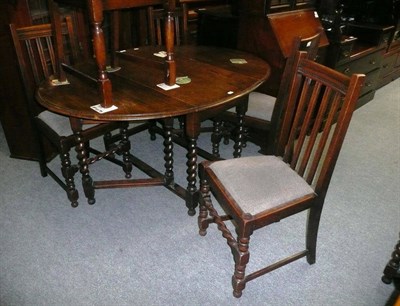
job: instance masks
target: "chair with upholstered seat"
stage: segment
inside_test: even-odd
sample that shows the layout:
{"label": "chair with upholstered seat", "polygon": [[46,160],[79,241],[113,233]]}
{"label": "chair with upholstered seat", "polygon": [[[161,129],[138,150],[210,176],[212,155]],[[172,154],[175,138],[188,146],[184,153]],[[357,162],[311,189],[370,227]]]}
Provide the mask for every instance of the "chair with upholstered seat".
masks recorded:
{"label": "chair with upholstered seat", "polygon": [[[58,78],[61,66],[61,62],[55,47],[57,43],[54,33],[54,29],[51,24],[41,24],[28,27],[17,28],[11,23],[10,28],[11,35],[14,45],[21,77],[24,87],[30,115],[37,137],[37,152],[42,176],[50,175],[66,192],[73,208],[77,206],[79,196],[74,181],[74,174],[80,170],[80,164],[72,164],[69,151],[80,143],[85,143],[89,151],[99,155],[90,159],[89,156],[80,156],[79,147],[77,147],[77,154],[81,163],[83,159],[91,162],[105,158],[113,161],[123,168],[126,178],[131,178],[132,163],[129,156],[130,143],[126,136],[122,141],[105,152],[99,152],[89,146],[89,141],[119,129],[125,136],[128,123],[108,122],[90,122],[77,118],[72,118],[58,114],[42,108],[36,101],[34,97],[35,88],[43,81],[47,80],[54,86],[68,86],[67,80],[62,82]],[[63,41],[63,46],[66,50],[72,46],[72,52],[64,52],[72,56],[63,59],[66,63],[78,60],[74,57],[80,52],[76,48],[71,21],[68,16],[61,28]],[[56,148],[61,160],[61,172],[63,179],[49,168],[43,152],[43,141],[48,141]],[[82,177],[83,188],[89,204],[95,204],[94,191],[95,187],[91,176]],[[123,161],[116,160],[111,157],[115,153],[123,154]],[[72,125],[81,130],[78,136],[73,134]]]}
{"label": "chair with upholstered seat", "polygon": [[[208,227],[211,223],[216,223],[231,249],[235,263],[235,267],[232,280],[234,297],[240,297],[247,282],[305,256],[310,265],[316,261],[316,245],[320,217],[330,180],[364,80],[364,75],[356,74],[349,77],[309,59],[306,52],[298,52],[287,68],[289,77],[283,79],[278,97],[286,108],[279,120],[279,131],[276,138],[274,155],[253,156],[214,162],[207,161],[200,163],[199,172],[201,185],[200,208],[198,220],[200,235],[205,235]],[[308,209],[308,219],[305,249],[295,254],[250,274],[245,273],[250,258],[249,245],[250,237],[254,231]],[[221,216],[212,204],[210,191],[227,215]],[[233,235],[225,223],[230,219],[238,237]]]}
{"label": "chair with upholstered seat", "polygon": [[[277,103],[277,97],[255,91],[250,94],[248,100],[248,108],[244,118],[246,129],[246,139],[261,147],[261,153],[271,153],[271,144],[269,140],[274,138],[274,134],[276,130],[277,122],[280,112],[284,111],[279,103]],[[317,56],[318,48],[322,29],[319,29],[316,34],[306,38],[300,37],[294,37],[292,45],[291,52],[287,60],[288,61],[292,60],[292,59],[298,50],[307,51],[309,58],[314,60]],[[232,126],[229,130],[229,122],[234,123],[237,121],[236,116],[235,109],[231,109],[223,115],[222,119],[228,127],[228,130],[233,131]],[[282,79],[288,76],[286,75],[285,70],[282,75]],[[266,137],[267,133],[266,132],[270,133],[269,137]],[[228,142],[226,138],[224,142]]]}

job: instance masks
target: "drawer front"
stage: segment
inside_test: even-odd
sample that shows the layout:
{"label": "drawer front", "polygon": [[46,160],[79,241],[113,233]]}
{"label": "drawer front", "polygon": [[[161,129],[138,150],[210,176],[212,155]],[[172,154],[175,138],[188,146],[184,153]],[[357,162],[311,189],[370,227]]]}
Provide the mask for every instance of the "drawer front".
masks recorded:
{"label": "drawer front", "polygon": [[375,52],[364,57],[354,60],[342,65],[339,66],[335,69],[347,75],[351,75],[355,73],[362,73],[366,74],[371,71],[380,67],[382,62],[382,53],[380,50],[379,52]]}
{"label": "drawer front", "polygon": [[397,55],[396,58],[394,65],[395,69],[396,68],[400,67],[400,52],[395,55]]}
{"label": "drawer front", "polygon": [[382,62],[380,77],[384,77],[387,75],[391,73],[395,66],[396,61],[398,56],[397,54],[392,54],[392,55],[385,57]]}
{"label": "drawer front", "polygon": [[392,32],[385,32],[384,34],[383,32],[381,43],[380,41],[380,45],[388,46],[390,42],[392,36]]}
{"label": "drawer front", "polygon": [[352,44],[343,44],[345,45],[341,45],[339,49],[339,62],[342,61],[346,60],[350,57],[352,50]]}
{"label": "drawer front", "polygon": [[367,74],[366,75],[365,81],[362,89],[361,90],[361,94],[359,95],[363,95],[370,91],[375,90],[376,86],[377,88],[379,73],[380,75],[380,70],[378,69],[375,70]]}

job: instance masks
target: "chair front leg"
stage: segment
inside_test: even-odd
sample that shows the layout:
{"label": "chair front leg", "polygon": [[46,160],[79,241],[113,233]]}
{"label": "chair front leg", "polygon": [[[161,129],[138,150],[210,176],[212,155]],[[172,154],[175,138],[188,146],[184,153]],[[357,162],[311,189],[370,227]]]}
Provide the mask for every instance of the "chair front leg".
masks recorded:
{"label": "chair front leg", "polygon": [[60,153],[61,167],[61,171],[64,178],[65,179],[66,189],[67,196],[71,203],[71,206],[75,208],[76,207],[78,206],[78,201],[79,195],[77,190],[75,186],[74,177],[75,174],[77,170],[71,164],[70,156],[69,154],[69,150],[67,149],[62,148]]}
{"label": "chair front leg", "polygon": [[76,146],[75,149],[77,153],[77,156],[79,167],[80,172],[82,176],[82,184],[84,191],[85,195],[87,198],[90,205],[95,203],[94,193],[95,195],[93,180],[89,173],[89,168],[88,153],[86,149],[85,141],[82,135],[82,124],[80,119],[76,118],[70,117],[70,122],[71,128],[74,134]]}
{"label": "chair front leg", "polygon": [[94,195],[95,193],[93,181],[89,173],[88,160],[87,154],[84,143],[82,139],[81,133],[79,131],[75,133],[77,143],[76,148],[77,156],[80,172],[82,175],[82,184],[84,191],[85,195],[88,200],[88,204],[93,205],[95,201]]}
{"label": "chair front leg", "polygon": [[250,256],[249,249],[249,245],[250,237],[243,236],[238,238],[238,243],[236,249],[232,248],[235,264],[235,268],[234,273],[232,277],[233,295],[237,298],[241,297],[242,292],[245,288],[246,283],[246,279],[245,275],[246,265],[248,264]]}
{"label": "chair front leg", "polygon": [[208,206],[211,205],[210,190],[206,180],[202,179],[200,179],[200,191],[201,193],[199,199],[199,211],[198,220],[199,234],[204,237],[207,233],[207,229],[209,225],[208,210],[206,205],[206,201]]}

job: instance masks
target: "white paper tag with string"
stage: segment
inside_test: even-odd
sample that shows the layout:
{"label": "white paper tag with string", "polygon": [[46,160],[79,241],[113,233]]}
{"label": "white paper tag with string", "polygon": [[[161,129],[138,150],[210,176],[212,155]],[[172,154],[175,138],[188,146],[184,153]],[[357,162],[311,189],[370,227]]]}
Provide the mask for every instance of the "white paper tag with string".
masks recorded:
{"label": "white paper tag with string", "polygon": [[118,109],[118,107],[114,105],[110,106],[112,107],[105,108],[100,105],[102,104],[96,104],[98,105],[94,105],[90,107],[92,109],[99,113],[104,113],[112,111]]}
{"label": "white paper tag with string", "polygon": [[161,84],[157,84],[158,87],[162,89],[167,91],[172,89],[179,88],[180,86],[176,84],[172,85],[171,86],[164,83],[159,83]]}

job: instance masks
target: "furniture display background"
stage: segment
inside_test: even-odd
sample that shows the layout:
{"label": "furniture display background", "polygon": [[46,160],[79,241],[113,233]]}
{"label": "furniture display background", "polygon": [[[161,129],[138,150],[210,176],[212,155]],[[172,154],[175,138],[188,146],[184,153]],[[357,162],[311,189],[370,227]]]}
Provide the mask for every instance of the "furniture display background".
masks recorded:
{"label": "furniture display background", "polygon": [[[266,93],[276,93],[285,61],[286,50],[282,45],[282,35],[295,36],[311,36],[310,30],[323,25],[327,39],[321,39],[320,63],[324,58],[326,64],[345,73],[367,73],[367,81],[358,105],[359,107],[373,98],[376,90],[400,76],[400,0],[378,0],[318,0],[314,1],[274,0],[237,0],[229,2],[234,6],[233,17],[242,19],[237,24],[228,18],[230,24],[224,29],[223,23],[213,29],[213,35],[218,34],[220,26],[225,32],[230,28],[239,27],[236,34],[229,33],[229,43],[238,38],[238,46],[265,58],[272,66],[271,79],[262,87]],[[36,153],[32,150],[34,141],[24,99],[12,49],[7,25],[12,22],[17,26],[26,26],[40,22],[46,18],[46,0],[6,0],[0,2],[0,41],[2,46],[0,56],[1,71],[0,94],[0,120],[5,133],[11,157],[36,160]],[[124,26],[125,31],[120,31],[120,47],[126,48],[145,43],[146,39],[137,35],[145,18],[145,12],[125,12],[121,17],[121,23],[133,25],[130,27]],[[283,13],[303,18],[305,22],[299,22],[296,31],[285,29],[290,23],[284,23],[282,30],[273,28],[271,21]],[[87,35],[82,34],[80,40],[82,50],[90,54],[90,45],[87,41]],[[79,29],[87,29],[88,26],[82,18],[76,18]],[[52,158],[52,146],[46,146],[47,158]],[[318,12],[319,17],[314,19],[314,9]],[[12,118],[20,117],[18,125]],[[312,21],[305,15],[313,16]],[[260,41],[269,41],[261,44]],[[24,135],[23,140],[20,135]]]}

